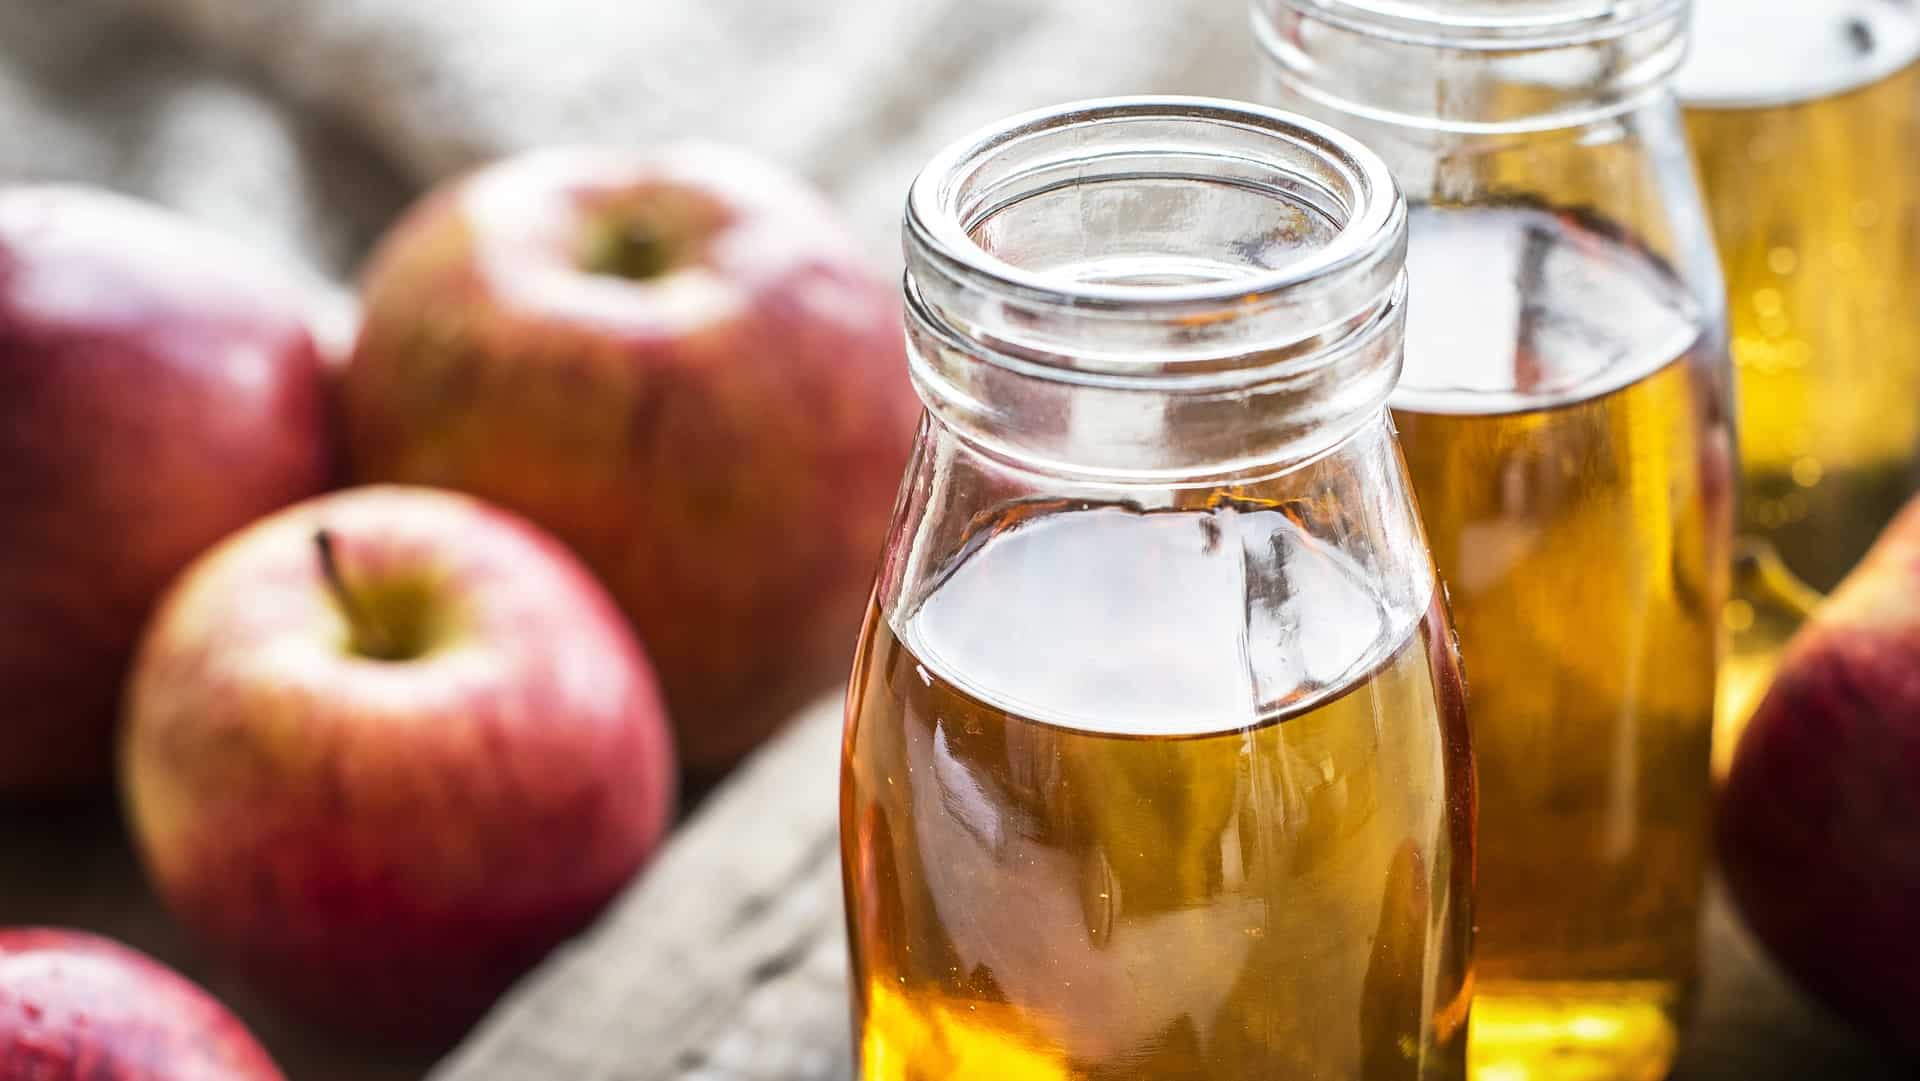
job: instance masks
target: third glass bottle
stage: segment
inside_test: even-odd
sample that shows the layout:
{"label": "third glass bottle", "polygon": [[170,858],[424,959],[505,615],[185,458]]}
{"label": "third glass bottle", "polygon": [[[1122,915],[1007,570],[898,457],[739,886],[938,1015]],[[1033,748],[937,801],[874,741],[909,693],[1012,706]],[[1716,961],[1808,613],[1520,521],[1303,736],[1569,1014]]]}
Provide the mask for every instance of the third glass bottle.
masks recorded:
{"label": "third glass bottle", "polygon": [[1693,44],[1677,82],[1729,285],[1731,352],[1737,366],[1742,462],[1741,526],[1777,548],[1793,572],[1818,589],[1833,589],[1914,490],[1920,451],[1920,127],[1920,10],[1908,0],[1701,0],[1695,3]]}
{"label": "third glass bottle", "polygon": [[1480,782],[1477,981],[1468,1063],[1481,1079],[1662,1077],[1671,1063],[1695,970],[1710,801],[1708,758],[1731,541],[1733,461],[1722,283],[1669,80],[1687,48],[1684,0],[1255,0],[1270,99],[1349,130],[1386,159],[1411,203],[1406,369],[1390,402],[1461,639]]}
{"label": "third glass bottle", "polygon": [[1728,283],[1730,348],[1737,374],[1742,479],[1739,521],[1747,555],[1725,615],[1732,645],[1722,672],[1714,761],[1724,773],[1745,722],[1770,682],[1779,654],[1815,599],[1792,576],[1819,590],[1833,589],[1913,492],[1920,477],[1920,225],[1920,9],[1907,0],[1695,0],[1692,49],[1676,80]]}

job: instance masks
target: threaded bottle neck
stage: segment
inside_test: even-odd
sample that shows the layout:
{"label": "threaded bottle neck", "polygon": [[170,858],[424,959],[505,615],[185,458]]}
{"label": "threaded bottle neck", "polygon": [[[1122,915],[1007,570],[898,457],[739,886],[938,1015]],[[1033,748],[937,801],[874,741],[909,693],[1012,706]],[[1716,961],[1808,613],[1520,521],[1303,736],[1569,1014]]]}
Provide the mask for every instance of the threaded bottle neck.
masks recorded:
{"label": "threaded bottle neck", "polygon": [[979,443],[1056,470],[1166,475],[1229,470],[1309,452],[1381,408],[1398,372],[1406,211],[1382,161],[1348,137],[1312,121],[1249,105],[1191,98],[1137,98],[1078,103],[1011,119],[953,144],[934,158],[912,187],[905,226],[909,327],[915,378],[935,417]]}

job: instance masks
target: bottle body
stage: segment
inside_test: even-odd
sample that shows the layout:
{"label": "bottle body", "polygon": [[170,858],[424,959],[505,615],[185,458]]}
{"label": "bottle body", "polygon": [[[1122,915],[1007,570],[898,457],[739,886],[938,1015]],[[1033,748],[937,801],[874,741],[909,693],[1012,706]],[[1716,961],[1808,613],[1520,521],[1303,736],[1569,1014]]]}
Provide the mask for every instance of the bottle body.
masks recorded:
{"label": "bottle body", "polygon": [[[1437,562],[1448,587],[1468,674],[1483,802],[1474,1063],[1481,1072],[1555,1077],[1547,1063],[1584,1060],[1593,1077],[1663,1076],[1695,974],[1710,808],[1708,760],[1715,694],[1716,626],[1725,592],[1727,433],[1715,407],[1714,351],[1682,302],[1660,315],[1646,310],[1637,342],[1588,322],[1579,333],[1591,342],[1608,332],[1616,359],[1552,392],[1524,389],[1529,382],[1549,383],[1569,352],[1567,313],[1535,308],[1542,329],[1518,330],[1514,387],[1510,394],[1409,390],[1396,396],[1394,412]],[[1463,230],[1496,236],[1520,228],[1553,253],[1517,256],[1502,278],[1526,260],[1618,261],[1657,284],[1652,266],[1634,267],[1635,254],[1542,210],[1457,214],[1445,227],[1428,222],[1429,256],[1459,271]],[[1475,332],[1427,325],[1419,339],[1436,359],[1481,340]],[[1459,317],[1485,320],[1493,286],[1469,296],[1472,274],[1460,281]]]}
{"label": "bottle body", "polygon": [[1695,0],[1695,46],[1678,79],[1689,131],[1727,278],[1731,352],[1736,365],[1742,472],[1739,526],[1754,555],[1726,612],[1731,645],[1723,676],[1715,745],[1716,775],[1723,774],[1744,724],[1770,681],[1780,652],[1801,621],[1802,605],[1781,602],[1784,569],[1819,590],[1833,589],[1914,491],[1920,456],[1920,321],[1912,298],[1920,294],[1920,12],[1895,0],[1858,0],[1812,6],[1786,0]]}
{"label": "bottle body", "polygon": [[[912,613],[871,613],[850,692],[843,831],[849,892],[863,906],[853,922],[861,1075],[869,1080],[952,1078],[1241,1078],[1253,1076],[1463,1077],[1470,847],[1464,702],[1439,601],[1374,625],[1381,609],[1295,516],[1308,513],[1300,501],[1203,497],[1189,508],[1021,499],[995,508],[969,532],[967,553]],[[1345,618],[1332,603],[1353,603],[1354,620],[1325,629],[1331,651],[1311,662],[1337,675],[1280,690],[1286,704],[1255,714],[1242,699],[1246,620],[1242,564],[1294,552],[1274,579],[1323,596],[1322,622]]]}
{"label": "bottle body", "polygon": [[[1131,343],[1122,360],[1082,294],[1037,328],[1031,311],[1000,334],[967,333],[968,315],[999,316],[920,293],[909,244],[909,344],[929,413],[907,477],[850,685],[842,774],[842,847],[852,959],[856,1060],[866,1081],[962,1078],[1227,1078],[1290,1076],[1444,1079],[1464,1077],[1472,913],[1474,789],[1457,655],[1386,410],[1404,314],[1401,211],[1372,242],[1391,248],[1365,309],[1310,315],[1281,340],[1231,329],[1263,289],[1258,237],[1330,250],[1354,227],[1208,202],[1165,216],[1181,240],[1139,234],[1161,204],[1218,172],[1205,153],[1140,155],[1165,130],[1087,129],[1085,108],[1072,107],[1018,144],[1030,149],[1056,132],[1082,156],[1110,140],[1121,166],[1111,174],[1070,161],[1071,253],[1031,217],[1017,230],[975,222],[968,233],[1071,293],[1097,278]],[[1166,312],[1128,300],[1132,282],[1159,297],[1206,264],[1219,315],[1168,319],[1156,346],[1137,335]],[[1296,423],[1327,379],[1363,378],[1309,424]],[[1164,251],[1213,230],[1207,259]],[[1030,164],[1005,172],[1048,192],[1061,190]],[[1281,307],[1300,315],[1317,306],[1292,285]],[[1031,195],[980,201],[1031,216]],[[1275,180],[1262,199],[1291,200],[1290,181]],[[1179,105],[1127,104],[1135,118]],[[1099,379],[1061,372],[1098,361]]]}
{"label": "bottle body", "polygon": [[1697,0],[1693,56],[1680,77],[1689,131],[1727,278],[1732,357],[1737,368],[1742,467],[1741,527],[1771,542],[1795,573],[1819,590],[1835,586],[1914,490],[1920,439],[1920,328],[1912,299],[1920,293],[1920,17],[1910,6],[1879,0],[1823,5]]}
{"label": "bottle body", "polygon": [[1480,780],[1481,822],[1472,1072],[1485,1078],[1635,1078],[1665,1075],[1694,980],[1710,801],[1709,764],[1720,619],[1729,577],[1733,448],[1717,273],[1674,102],[1653,74],[1627,88],[1585,81],[1664,62],[1665,31],[1652,21],[1612,52],[1604,33],[1527,48],[1431,43],[1429,64],[1401,57],[1401,101],[1376,110],[1301,67],[1303,59],[1332,68],[1366,33],[1320,31],[1312,3],[1267,5],[1279,62],[1271,66],[1270,98],[1345,127],[1384,152],[1411,201],[1411,291],[1406,370],[1392,401],[1418,500],[1460,634]]}

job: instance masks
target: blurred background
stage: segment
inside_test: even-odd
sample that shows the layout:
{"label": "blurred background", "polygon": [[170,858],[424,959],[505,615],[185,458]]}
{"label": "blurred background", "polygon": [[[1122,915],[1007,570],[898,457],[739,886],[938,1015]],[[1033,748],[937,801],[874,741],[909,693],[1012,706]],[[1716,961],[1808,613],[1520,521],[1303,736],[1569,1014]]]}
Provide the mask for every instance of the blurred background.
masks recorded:
{"label": "blurred background", "polygon": [[908,179],[935,146],[998,116],[1060,100],[1110,93],[1152,91],[1246,95],[1254,57],[1243,4],[1230,0],[840,0],[830,4],[727,0],[481,0],[458,4],[413,0],[3,0],[0,24],[0,177],[90,180],[160,200],[340,278],[351,274],[370,242],[413,194],[441,178],[503,153],[570,140],[645,143],[687,136],[728,141],[765,153],[824,186],[877,252],[893,259],[899,210]]}

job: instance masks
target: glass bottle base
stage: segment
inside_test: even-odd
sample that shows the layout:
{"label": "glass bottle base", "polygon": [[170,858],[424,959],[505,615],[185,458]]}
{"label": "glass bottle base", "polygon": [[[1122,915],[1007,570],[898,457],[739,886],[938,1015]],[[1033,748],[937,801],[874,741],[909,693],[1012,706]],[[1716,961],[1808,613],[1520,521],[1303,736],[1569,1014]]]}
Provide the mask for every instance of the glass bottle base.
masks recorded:
{"label": "glass bottle base", "polygon": [[1678,1007],[1684,996],[1680,986],[1673,981],[1595,981],[1591,982],[1505,982],[1480,985],[1474,999],[1468,1054],[1471,1081],[1660,1081],[1669,1074],[1678,1043]]}

